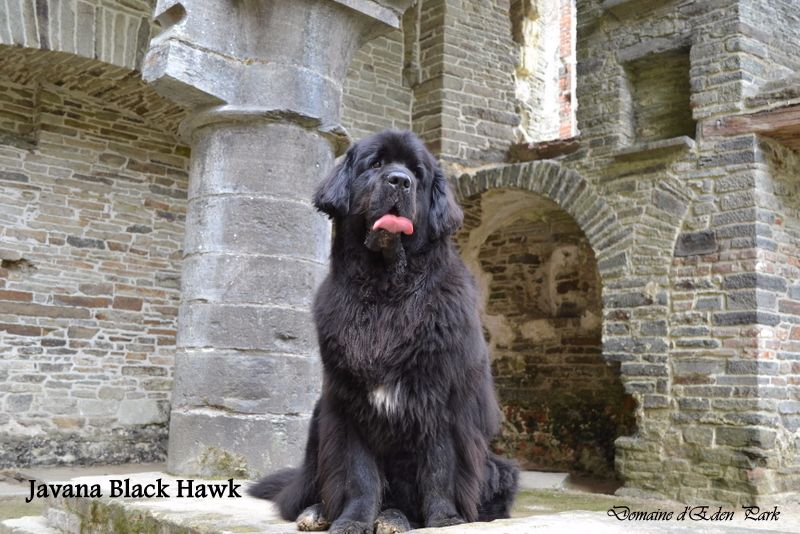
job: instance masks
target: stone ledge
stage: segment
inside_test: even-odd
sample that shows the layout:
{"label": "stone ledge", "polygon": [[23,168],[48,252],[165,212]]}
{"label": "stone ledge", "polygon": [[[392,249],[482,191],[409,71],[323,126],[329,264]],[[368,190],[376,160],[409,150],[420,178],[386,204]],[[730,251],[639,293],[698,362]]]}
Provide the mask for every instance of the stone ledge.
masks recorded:
{"label": "stone ledge", "polygon": [[685,151],[694,151],[696,148],[696,142],[691,138],[687,136],[680,136],[667,139],[637,143],[638,144],[618,150],[613,156],[616,161],[633,161],[647,159],[654,159],[672,156],[677,153]]}
{"label": "stone ledge", "polygon": [[649,5],[659,5],[661,4],[660,0],[601,0],[601,8],[604,12],[608,12],[620,17],[628,16],[628,15],[641,12],[643,8]]}
{"label": "stone ledge", "polygon": [[516,163],[539,160],[552,159],[567,155],[577,151],[580,147],[579,137],[569,137],[571,138],[558,139],[549,141],[534,143],[519,143],[511,145],[509,152],[509,157],[510,163]]}
{"label": "stone ledge", "polygon": [[59,534],[59,531],[48,526],[46,518],[42,516],[27,516],[18,518],[10,519],[0,522],[0,534]]}
{"label": "stone ledge", "polygon": [[[150,472],[127,475],[78,477],[69,481],[74,484],[99,484],[104,497],[96,498],[49,498],[47,504],[46,516],[50,527],[69,534],[78,534],[112,532],[158,532],[162,534],[184,534],[188,532],[256,532],[270,534],[292,534],[297,531],[294,524],[282,520],[271,503],[250,497],[245,494],[249,482],[241,480],[234,481],[240,488],[241,498],[233,497],[212,498],[178,497],[178,478],[159,472]],[[168,487],[166,492],[171,498],[110,498],[111,480],[122,480],[126,478],[130,479],[131,484],[153,484],[159,479]],[[227,484],[227,481],[188,479],[193,481],[193,488],[200,484]]]}

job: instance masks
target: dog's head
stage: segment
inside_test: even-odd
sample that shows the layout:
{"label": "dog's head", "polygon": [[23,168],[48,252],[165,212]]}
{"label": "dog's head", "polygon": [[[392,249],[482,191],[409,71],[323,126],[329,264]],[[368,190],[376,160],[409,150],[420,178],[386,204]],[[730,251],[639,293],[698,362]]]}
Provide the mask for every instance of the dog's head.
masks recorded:
{"label": "dog's head", "polygon": [[369,249],[383,252],[401,245],[408,250],[420,249],[424,244],[447,238],[457,230],[463,220],[463,215],[436,160],[416,135],[411,132],[390,130],[370,136],[353,145],[343,159],[320,185],[314,197],[315,206],[334,220],[336,224],[345,223],[356,231],[364,231],[364,244]]}

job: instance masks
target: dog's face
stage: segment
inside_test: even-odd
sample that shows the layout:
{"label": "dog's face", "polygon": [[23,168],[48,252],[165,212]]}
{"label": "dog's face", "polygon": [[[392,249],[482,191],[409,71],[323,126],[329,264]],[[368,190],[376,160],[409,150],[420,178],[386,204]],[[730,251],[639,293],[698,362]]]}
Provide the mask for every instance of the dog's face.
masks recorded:
{"label": "dog's face", "polygon": [[407,131],[386,131],[368,137],[353,145],[344,158],[321,184],[314,198],[314,205],[333,219],[337,225],[344,222],[353,232],[364,232],[363,245],[374,251],[386,251],[401,246],[407,251],[417,250],[424,244],[446,238],[457,230],[462,221],[463,216],[436,161],[417,136]]}

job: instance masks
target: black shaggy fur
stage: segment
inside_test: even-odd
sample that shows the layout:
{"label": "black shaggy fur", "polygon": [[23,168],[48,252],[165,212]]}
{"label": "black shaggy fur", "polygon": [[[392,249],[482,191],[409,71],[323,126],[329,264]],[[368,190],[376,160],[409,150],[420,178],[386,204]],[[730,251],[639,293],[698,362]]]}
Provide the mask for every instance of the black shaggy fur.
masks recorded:
{"label": "black shaggy fur", "polygon": [[[320,503],[334,533],[371,533],[378,512],[394,508],[404,513],[413,526],[438,526],[507,517],[516,491],[518,471],[514,463],[491,453],[487,444],[498,430],[499,412],[478,313],[477,292],[473,281],[449,239],[461,224],[462,214],[435,160],[414,133],[389,131],[370,136],[353,146],[315,194],[315,205],[335,221],[330,273],[315,296],[314,313],[324,370],[322,393],[313,413],[303,466],[267,476],[250,488],[251,495],[276,501],[284,518],[294,521],[306,507]],[[415,223],[411,236],[371,230],[373,222],[386,213],[404,216]]]}

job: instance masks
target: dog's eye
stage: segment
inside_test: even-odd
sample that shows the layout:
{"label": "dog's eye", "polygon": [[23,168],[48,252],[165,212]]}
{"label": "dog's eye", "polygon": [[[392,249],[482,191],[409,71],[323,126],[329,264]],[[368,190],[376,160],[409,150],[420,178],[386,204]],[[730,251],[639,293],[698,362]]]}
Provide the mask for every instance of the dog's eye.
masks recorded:
{"label": "dog's eye", "polygon": [[377,169],[382,167],[383,163],[381,160],[376,160],[376,161],[372,163],[370,167],[373,169]]}

